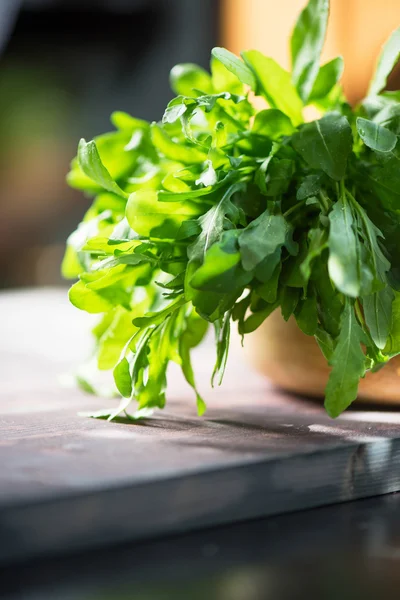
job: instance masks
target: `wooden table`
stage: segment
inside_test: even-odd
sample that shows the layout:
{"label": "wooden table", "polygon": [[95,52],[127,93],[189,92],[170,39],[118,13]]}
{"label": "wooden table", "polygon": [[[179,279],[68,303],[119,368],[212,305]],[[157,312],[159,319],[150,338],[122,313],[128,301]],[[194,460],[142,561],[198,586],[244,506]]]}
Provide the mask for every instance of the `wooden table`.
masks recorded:
{"label": "wooden table", "polygon": [[91,350],[87,316],[68,305],[65,289],[3,293],[0,297],[0,362],[1,368],[0,409],[0,562],[4,563],[34,556],[94,547],[127,540],[140,539],[280,513],[400,490],[400,412],[354,409],[333,422],[318,403],[289,395],[274,389],[245,365],[238,343],[234,342],[224,384],[219,390],[209,391],[208,377],[214,358],[212,346],[206,343],[195,358],[196,371],[209,408],[205,418],[196,417],[193,397],[176,370],[170,372],[170,399],[167,410],[137,425],[121,420],[115,423],[79,417],[77,411],[104,407],[107,401],[61,385],[60,376],[70,371]]}

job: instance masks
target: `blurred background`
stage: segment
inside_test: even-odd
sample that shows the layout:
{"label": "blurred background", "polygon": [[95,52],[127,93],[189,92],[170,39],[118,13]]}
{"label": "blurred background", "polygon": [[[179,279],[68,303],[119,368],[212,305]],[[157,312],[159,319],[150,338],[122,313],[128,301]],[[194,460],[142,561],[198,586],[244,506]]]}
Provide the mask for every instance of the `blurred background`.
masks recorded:
{"label": "blurred background", "polygon": [[[91,201],[65,185],[65,177],[80,137],[90,138],[110,129],[109,116],[113,110],[124,110],[140,118],[158,120],[172,95],[168,83],[169,69],[178,62],[195,62],[207,68],[211,47],[221,44],[236,53],[245,48],[257,48],[289,67],[288,38],[295,19],[306,0],[159,0],[0,0],[0,288],[60,284],[59,269],[67,236],[76,226]],[[324,61],[340,54],[344,55],[346,67],[343,83],[350,101],[355,104],[364,94],[380,47],[390,33],[400,23],[400,0],[332,0],[332,10]],[[400,73],[397,69],[388,84],[392,90],[400,87]]]}

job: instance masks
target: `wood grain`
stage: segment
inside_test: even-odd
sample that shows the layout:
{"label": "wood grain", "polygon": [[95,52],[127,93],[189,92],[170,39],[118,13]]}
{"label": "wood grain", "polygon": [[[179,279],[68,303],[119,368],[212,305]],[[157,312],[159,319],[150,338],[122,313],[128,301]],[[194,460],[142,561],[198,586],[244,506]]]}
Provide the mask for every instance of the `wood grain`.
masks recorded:
{"label": "wood grain", "polygon": [[137,539],[278,513],[400,490],[400,414],[396,412],[352,410],[333,422],[318,403],[277,391],[264,379],[250,371],[235,338],[224,385],[210,392],[208,378],[214,357],[213,347],[206,343],[196,355],[195,366],[209,409],[205,417],[196,417],[194,399],[176,369],[170,372],[170,399],[167,410],[137,425],[123,420],[113,423],[76,416],[78,411],[104,407],[106,401],[60,385],[58,377],[84,356],[91,345],[85,330],[86,316],[68,306],[64,289],[0,295],[0,527],[0,561],[5,562],[42,554],[56,553],[131,539]]}

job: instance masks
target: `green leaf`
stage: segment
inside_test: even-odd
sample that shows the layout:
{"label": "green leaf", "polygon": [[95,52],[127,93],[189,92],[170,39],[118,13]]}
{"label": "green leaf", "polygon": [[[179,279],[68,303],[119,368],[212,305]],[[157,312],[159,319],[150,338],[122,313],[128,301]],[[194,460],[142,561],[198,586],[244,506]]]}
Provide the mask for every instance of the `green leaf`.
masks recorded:
{"label": "green leaf", "polygon": [[400,153],[397,146],[394,151],[389,153],[383,162],[370,164],[365,170],[365,176],[372,189],[373,192],[378,198],[384,207],[392,211],[396,211],[400,205]]}
{"label": "green leaf", "polygon": [[132,313],[122,308],[118,308],[115,314],[110,313],[106,316],[112,315],[112,319],[108,326],[102,334],[99,340],[97,355],[98,369],[103,370],[112,369],[117,363],[124,347],[135,331],[135,328],[132,324]]}
{"label": "green leaf", "polygon": [[182,297],[178,297],[172,302],[163,309],[159,311],[155,312],[147,312],[144,317],[137,317],[133,319],[133,323],[135,327],[142,328],[147,328],[153,326],[157,326],[162,324],[168,316],[186,303],[186,300]]}
{"label": "green leaf", "polygon": [[317,305],[315,296],[308,296],[307,298],[300,300],[295,310],[295,315],[296,321],[299,327],[305,334],[310,336],[315,335],[317,328],[318,322]]}
{"label": "green leaf", "polygon": [[311,93],[318,74],[320,57],[324,43],[329,13],[329,0],[309,0],[309,2],[300,14],[291,37],[292,77],[301,98],[305,104]]}
{"label": "green leaf", "polygon": [[396,136],[400,136],[400,104],[399,103],[395,104],[390,104],[386,106],[376,114],[375,114],[372,121],[378,124],[394,133]]}
{"label": "green leaf", "polygon": [[386,128],[370,120],[358,117],[356,122],[357,130],[361,138],[366,145],[373,150],[381,152],[390,152],[396,146],[397,140],[397,136]]}
{"label": "green leaf", "polygon": [[316,195],[318,194],[321,188],[321,174],[311,174],[304,177],[304,178],[296,193],[296,199],[300,201]]}
{"label": "green leaf", "polygon": [[268,109],[266,110],[262,110],[255,115],[252,129],[252,133],[269,138],[273,140],[277,140],[284,136],[290,136],[295,130],[289,117],[279,110],[275,109]]}
{"label": "green leaf", "polygon": [[193,312],[187,317],[183,333],[179,336],[179,354],[181,358],[181,368],[186,380],[195,392],[196,396],[198,414],[199,416],[203,415],[206,409],[206,405],[197,388],[190,355],[191,349],[200,344],[206,334],[208,327],[208,323],[201,318],[194,312]]}
{"label": "green leaf", "polygon": [[286,322],[294,312],[298,304],[300,294],[299,289],[285,286],[282,291],[280,300],[281,304],[281,310],[282,316]]}
{"label": "green leaf", "polygon": [[384,349],[387,343],[389,335],[391,331],[392,323],[392,305],[394,298],[394,292],[390,287],[386,286],[385,288],[371,295],[362,298],[365,319],[372,338],[376,346],[380,349]]}
{"label": "green leaf", "polygon": [[347,118],[336,113],[332,113],[327,115],[321,119],[306,124],[302,126],[299,132],[293,135],[292,140],[293,147],[312,168],[321,169],[333,179],[338,181],[344,177],[346,171],[347,161],[349,155],[352,149],[352,132]]}
{"label": "green leaf", "polygon": [[[176,362],[195,393],[199,415],[206,409],[196,384],[191,352],[203,337],[210,322],[215,326],[217,355],[214,379],[221,379],[228,354],[230,318],[237,321],[240,335],[253,331],[278,307],[286,320],[294,316],[301,331],[314,336],[333,369],[327,389],[327,408],[334,416],[355,397],[359,376],[381,367],[400,350],[398,297],[393,290],[400,290],[400,141],[400,92],[378,92],[395,62],[397,32],[385,49],[372,94],[354,109],[347,101],[339,82],[344,63],[339,57],[318,68],[326,24],[328,0],[311,0],[300,16],[292,38],[294,78],[270,58],[251,50],[243,53],[243,61],[224,49],[214,49],[210,74],[190,62],[173,68],[170,82],[179,95],[168,103],[162,122],[151,124],[119,111],[111,116],[117,131],[99,136],[87,144],[82,140],[68,176],[69,184],[96,197],[78,229],[69,237],[63,272],[80,280],[70,289],[71,302],[81,309],[101,316],[94,330],[95,358],[100,369],[115,369],[115,381],[124,397],[117,408],[101,412],[110,419],[127,410],[132,400],[139,407],[132,420],[166,403],[168,364]],[[317,120],[303,123],[303,104],[312,105],[325,116]],[[260,111],[250,102],[249,87],[264,97],[270,108]],[[94,393],[97,387],[83,377]]]}
{"label": "green leaf", "polygon": [[207,156],[206,153],[200,150],[196,147],[192,147],[175,142],[171,138],[162,127],[155,123],[153,123],[151,127],[151,138],[153,143],[157,148],[161,154],[167,158],[181,162],[181,163],[190,165],[204,162]]}
{"label": "green leaf", "polygon": [[325,64],[321,67],[319,71],[308,100],[309,104],[320,100],[324,100],[336,86],[342,75],[344,67],[344,63],[343,58],[339,56]]}
{"label": "green leaf", "polygon": [[358,237],[358,251],[359,271],[361,279],[362,295],[368,295],[383,288],[386,281],[386,274],[390,267],[390,263],[381,250],[378,239],[383,237],[382,232],[372,223],[364,209],[348,191],[347,194],[355,210],[354,213],[357,220],[357,230],[363,237],[363,243],[361,244]]}
{"label": "green leaf", "polygon": [[306,282],[310,279],[313,263],[322,253],[328,246],[328,238],[326,229],[317,228],[309,229],[308,236],[308,245],[307,254],[300,266],[300,270]]}
{"label": "green leaf", "polygon": [[390,327],[390,333],[385,347],[383,351],[386,354],[394,355],[400,353],[400,293],[396,292],[394,294],[394,299],[391,308],[391,313],[392,315]]}
{"label": "green leaf", "polygon": [[82,281],[78,281],[69,289],[69,299],[72,304],[78,308],[87,312],[96,314],[106,312],[113,308],[113,304],[110,298],[103,294],[97,292],[88,288]]}
{"label": "green leaf", "polygon": [[250,333],[256,330],[272,313],[278,306],[278,302],[274,302],[276,303],[269,304],[262,310],[250,315],[244,322],[242,330],[240,333],[245,334]]}
{"label": "green leaf", "polygon": [[61,268],[61,272],[62,276],[66,279],[75,279],[84,269],[84,267],[79,260],[78,255],[75,249],[71,245],[67,245],[64,256],[62,262]]}
{"label": "green leaf", "polygon": [[244,84],[249,85],[251,89],[255,90],[257,85],[256,80],[252,71],[242,60],[232,53],[224,48],[218,47],[212,48],[212,56],[220,62]]}
{"label": "green leaf", "polygon": [[148,130],[149,126],[148,122],[144,120],[133,117],[127,113],[122,111],[114,111],[111,115],[110,121],[115,127],[121,131],[130,133],[131,135],[136,129]]}
{"label": "green leaf", "polygon": [[314,336],[324,356],[329,363],[332,358],[335,347],[335,342],[331,335],[322,328],[318,326],[314,335]]}
{"label": "green leaf", "polygon": [[238,79],[236,75],[226,68],[219,60],[212,56],[210,66],[211,66],[212,84],[214,92],[219,93],[226,91],[236,94],[243,94],[244,90],[242,82]]}
{"label": "green leaf", "polygon": [[244,61],[253,72],[257,81],[257,93],[264,96],[271,108],[277,108],[290,118],[295,126],[302,122],[302,102],[298,95],[296,90],[291,81],[290,74],[281,67],[274,59],[266,57],[261,53],[255,50],[250,50],[242,53]]}
{"label": "green leaf", "polygon": [[265,183],[265,195],[271,197],[278,196],[287,192],[293,175],[295,171],[294,162],[290,159],[280,159],[273,157],[269,163],[266,170]]}
{"label": "green leaf", "polygon": [[361,343],[365,344],[367,341],[365,334],[358,323],[354,313],[354,309],[351,301],[346,300],[345,306],[342,315],[338,340],[330,362],[332,369],[326,389],[325,407],[329,415],[334,418],[336,417],[344,410],[356,399],[357,395],[359,380],[365,373],[365,357],[361,348]]}
{"label": "green leaf", "polygon": [[216,361],[211,380],[212,386],[214,385],[215,376],[218,378],[218,385],[221,385],[226,366],[229,349],[230,339],[230,319],[231,315],[230,312],[226,312],[222,319],[221,323],[217,321],[214,325],[216,334],[217,356]]}
{"label": "green leaf", "polygon": [[82,138],[79,143],[78,150],[78,158],[79,164],[84,174],[96,183],[103,188],[125,198],[128,196],[118,185],[113,179],[101,160],[98,150],[94,141],[87,142]]}
{"label": "green leaf", "polygon": [[149,236],[151,235],[168,238],[175,238],[183,222],[199,215],[203,212],[201,205],[188,201],[169,203],[160,202],[156,191],[150,190],[140,190],[131,194],[126,205],[126,217],[132,229],[141,236]]}
{"label": "green leaf", "polygon": [[282,248],[278,247],[275,252],[267,256],[258,264],[255,270],[255,275],[258,280],[263,283],[269,282],[279,265],[279,274],[281,270],[281,249]]}
{"label": "green leaf", "polygon": [[233,230],[223,232],[219,242],[213,244],[206,253],[204,263],[196,272],[190,283],[193,288],[205,291],[212,291],[220,293],[232,292],[243,287],[249,283],[253,277],[252,273],[247,272],[242,268],[241,261],[241,256],[237,242],[237,232]]}
{"label": "green leaf", "polygon": [[272,255],[285,244],[288,236],[290,227],[282,215],[271,215],[267,210],[240,232],[239,237],[240,254],[243,267],[246,271],[253,271],[263,260]]}
{"label": "green leaf", "polygon": [[358,259],[357,244],[353,214],[347,199],[340,198],[335,204],[329,215],[330,227],[328,244],[329,246],[329,258],[328,262],[329,274],[337,289],[348,296],[355,298],[360,295],[361,285],[361,281],[358,266]]}
{"label": "green leaf", "polygon": [[174,66],[170,73],[170,86],[175,93],[185,96],[190,96],[195,95],[193,90],[200,90],[205,93],[211,93],[212,89],[211,76],[201,67],[192,63],[183,63]]}
{"label": "green leaf", "polygon": [[238,209],[232,204],[231,199],[236,192],[243,190],[244,187],[242,183],[232,184],[223,195],[220,201],[206,212],[205,214],[198,218],[198,225],[200,226],[201,232],[194,243],[188,249],[188,255],[191,260],[199,262],[200,264],[204,262],[206,253],[211,246],[220,238],[224,229],[224,221],[227,215],[233,221],[237,221],[238,215]]}
{"label": "green leaf", "polygon": [[115,383],[118,390],[123,397],[130,398],[132,391],[132,382],[130,372],[130,366],[128,361],[124,356],[117,364],[114,369],[113,374]]}
{"label": "green leaf", "polygon": [[315,260],[313,267],[312,287],[315,292],[317,299],[318,316],[321,327],[335,339],[337,338],[340,328],[340,321],[343,310],[343,298],[341,294],[337,292],[329,276],[327,265],[325,260],[322,257]]}
{"label": "green leaf", "polygon": [[371,81],[367,95],[372,96],[378,94],[385,88],[388,77],[399,60],[400,56],[400,27],[394,31],[384,46],[378,61],[375,73]]}
{"label": "green leaf", "polygon": [[281,272],[280,253],[279,251],[278,255],[275,266],[274,266],[270,276],[266,276],[265,280],[261,285],[256,287],[257,294],[264,300],[270,304],[276,302],[278,294],[279,277]]}

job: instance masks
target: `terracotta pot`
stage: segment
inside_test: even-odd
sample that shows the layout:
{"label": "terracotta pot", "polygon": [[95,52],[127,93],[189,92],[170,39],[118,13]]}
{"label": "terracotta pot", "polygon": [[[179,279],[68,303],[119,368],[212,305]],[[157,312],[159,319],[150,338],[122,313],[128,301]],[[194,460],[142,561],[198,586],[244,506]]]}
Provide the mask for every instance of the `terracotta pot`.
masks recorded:
{"label": "terracotta pot", "polygon": [[[294,319],[285,322],[277,310],[266,320],[260,328],[247,337],[244,347],[249,358],[257,370],[268,377],[274,384],[289,391],[315,397],[323,397],[330,370],[314,338],[306,335],[299,329]],[[387,404],[400,404],[400,357],[395,357],[384,368],[375,373],[367,373],[366,377],[360,381],[358,400],[376,402]]]}

